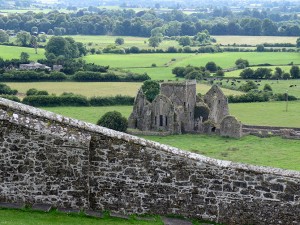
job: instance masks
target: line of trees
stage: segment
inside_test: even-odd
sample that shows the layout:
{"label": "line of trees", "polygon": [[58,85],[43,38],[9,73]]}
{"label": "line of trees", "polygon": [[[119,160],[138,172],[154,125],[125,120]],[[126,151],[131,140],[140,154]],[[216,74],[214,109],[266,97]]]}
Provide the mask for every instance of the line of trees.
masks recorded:
{"label": "line of trees", "polygon": [[206,29],[211,35],[270,35],[293,36],[300,36],[300,28],[297,22],[298,15],[275,15],[268,12],[259,12],[253,13],[248,11],[243,14],[218,14],[208,15],[201,13],[196,13],[188,15],[178,10],[162,13],[157,13],[153,10],[136,12],[133,10],[117,10],[99,9],[95,12],[80,10],[75,13],[62,13],[57,11],[53,11],[48,13],[39,13],[29,12],[22,14],[18,14],[0,15],[0,29],[18,31],[23,30],[31,33],[33,27],[37,28],[39,32],[43,32],[57,36],[66,34],[103,35],[108,34],[151,37],[151,31],[156,28],[161,28],[163,36],[193,36]]}
{"label": "line of trees", "polygon": [[240,74],[240,77],[244,79],[300,79],[300,70],[299,66],[295,65],[292,65],[289,72],[284,72],[280,67],[276,67],[274,73],[272,73],[272,69],[268,68],[258,68],[255,70],[251,68],[247,68],[243,70]]}

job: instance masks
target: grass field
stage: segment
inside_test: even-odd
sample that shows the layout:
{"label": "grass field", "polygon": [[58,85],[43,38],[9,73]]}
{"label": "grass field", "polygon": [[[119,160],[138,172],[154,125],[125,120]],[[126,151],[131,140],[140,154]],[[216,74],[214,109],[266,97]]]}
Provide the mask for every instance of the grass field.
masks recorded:
{"label": "grass field", "polygon": [[[265,84],[269,84],[271,86],[273,93],[280,93],[282,94],[287,92],[290,95],[292,95],[298,98],[300,98],[300,81],[299,79],[297,80],[260,80],[262,81],[256,84],[260,85],[258,87],[259,90],[263,90]],[[222,86],[231,86],[231,81],[229,78],[229,82],[223,82],[227,79],[224,79],[224,81],[222,81]],[[240,80],[240,83],[236,83],[236,85],[237,89],[240,85],[245,84],[246,84],[246,81],[244,80]]]}
{"label": "grass field", "polygon": [[230,113],[235,116],[241,121],[245,124],[256,125],[278,126],[287,127],[300,127],[300,101],[294,101],[288,102],[288,112],[286,112],[286,102],[281,101],[279,102],[252,103],[229,104]]}
{"label": "grass field", "polygon": [[[86,61],[102,65],[108,65],[112,67],[127,69],[134,72],[142,73],[147,72],[152,79],[176,79],[172,73],[172,69],[177,66],[185,66],[189,65],[198,66],[205,66],[206,63],[212,61],[223,68],[230,68],[235,66],[235,61],[240,58],[247,59],[250,64],[258,64],[269,63],[274,65],[278,64],[299,63],[300,59],[299,53],[277,52],[266,52],[262,53],[258,52],[236,52],[234,53],[226,52],[224,53],[219,53],[211,54],[207,53],[203,54],[189,54],[185,53],[167,54],[141,54],[119,55],[108,54],[96,55],[89,55],[84,58]],[[150,67],[154,62],[157,67]]]}
{"label": "grass field", "polygon": [[[218,44],[226,45],[241,44],[246,44],[254,46],[258,44],[269,43],[289,43],[296,44],[297,37],[268,36],[217,36],[213,36],[216,40]],[[84,43],[94,43],[90,46],[97,48],[103,48],[111,44],[115,44],[114,41],[119,36],[97,35],[71,35],[75,40]],[[120,46],[126,48],[133,46],[137,46],[141,49],[147,49],[151,48],[148,44],[148,37],[143,37],[121,36],[125,40],[124,45]],[[177,48],[181,47],[176,40],[164,40],[159,46],[159,48],[165,49],[171,46],[177,47]],[[199,47],[194,47],[197,48]]]}
{"label": "grass field", "polygon": [[[229,104],[230,113],[238,118],[243,124],[258,125],[278,126],[289,127],[300,127],[299,113],[300,111],[300,101],[294,101],[288,103],[288,112],[285,111],[286,107],[286,102],[275,102],[253,103],[243,103]],[[127,119],[132,111],[132,106],[109,106],[107,107],[47,107],[43,108],[43,109],[77,119],[89,122],[94,123],[106,112],[115,110],[121,112]]]}
{"label": "grass field", "polygon": [[[89,48],[102,49],[108,46],[109,45],[115,45],[115,38],[120,37],[124,39],[124,44],[118,47],[123,48],[129,48],[133,46],[135,46],[141,49],[151,49],[153,48],[148,45],[148,39],[150,38],[142,37],[124,36],[110,36],[104,35],[106,36],[100,35],[102,36],[96,35],[71,35],[74,39],[75,40],[89,45],[86,46]],[[180,47],[177,41],[173,40],[164,40],[164,41],[160,43],[159,48],[162,49],[166,49],[171,46],[178,47]]]}
{"label": "grass field", "polygon": [[38,49],[38,54],[35,54],[35,52],[34,48],[29,48],[13,46],[8,46],[0,45],[0,57],[4,59],[19,59],[22,52],[24,52],[28,53],[30,57],[29,60],[33,60],[35,61],[38,59],[44,58],[44,49]]}
{"label": "grass field", "polygon": [[239,139],[227,138],[217,136],[199,135],[187,134],[185,135],[176,135],[161,137],[163,136],[144,136],[144,138],[159,142],[165,144],[180,148],[181,149],[194,152],[214,158],[239,162],[256,165],[276,167],[285,169],[300,170],[300,140],[294,140],[284,139],[280,137],[262,138],[254,136],[246,136]]}
{"label": "grass field", "polygon": [[218,44],[227,45],[231,45],[235,44],[240,45],[238,44],[256,45],[266,43],[289,43],[296,44],[297,37],[293,37],[273,36],[227,36],[223,36],[219,35],[221,36],[213,36],[216,40]]}
{"label": "grass field", "polygon": [[[64,92],[71,92],[89,97],[96,96],[108,96],[123,95],[136,96],[138,89],[141,87],[142,83],[124,82],[7,82],[6,84],[12,88],[18,90],[21,97],[25,95],[26,91],[31,88],[35,88],[41,90],[47,90],[50,94],[54,93],[55,94],[61,94]],[[197,92],[204,94],[210,89],[210,86],[203,84],[197,84]],[[242,94],[240,92],[227,89],[223,89],[223,92],[227,95],[231,94],[236,95]]]}
{"label": "grass field", "polygon": [[115,218],[106,217],[102,219],[92,218],[93,217],[88,217],[81,215],[69,215],[52,211],[49,213],[38,212],[26,210],[12,210],[0,209],[0,225],[84,225],[143,225],[164,225],[159,217],[155,217],[155,221],[141,221],[133,219],[128,220]]}

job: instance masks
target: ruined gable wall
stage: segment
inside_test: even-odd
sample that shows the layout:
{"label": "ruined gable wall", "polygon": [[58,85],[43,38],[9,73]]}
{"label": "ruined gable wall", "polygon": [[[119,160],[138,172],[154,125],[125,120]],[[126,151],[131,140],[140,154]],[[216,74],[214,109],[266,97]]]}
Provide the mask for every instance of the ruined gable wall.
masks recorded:
{"label": "ruined gable wall", "polygon": [[212,159],[204,156],[186,152],[181,150],[90,124],[71,119],[6,100],[0,99],[1,142],[0,163],[0,201],[20,201],[31,203],[39,201],[59,206],[67,206],[128,213],[169,214],[173,213],[189,217],[206,219],[228,224],[297,224],[300,220],[300,172],[253,166]]}

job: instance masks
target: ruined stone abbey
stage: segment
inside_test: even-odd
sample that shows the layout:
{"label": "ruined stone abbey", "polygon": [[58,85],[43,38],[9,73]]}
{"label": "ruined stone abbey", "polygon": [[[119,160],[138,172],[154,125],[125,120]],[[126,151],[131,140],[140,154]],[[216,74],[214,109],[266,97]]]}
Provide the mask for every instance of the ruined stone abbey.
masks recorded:
{"label": "ruined stone abbey", "polygon": [[[161,132],[167,134],[196,133],[203,133],[220,132],[220,128],[226,128],[226,130],[230,130],[230,133],[226,136],[241,137],[241,124],[232,117],[229,116],[228,102],[227,98],[216,84],[202,97],[198,96],[196,92],[196,81],[185,81],[180,83],[176,82],[161,83],[160,92],[152,102],[147,101],[142,89],[139,90],[134,103],[133,111],[129,118],[129,127],[147,132]],[[228,124],[220,125],[224,122],[231,122]],[[224,131],[221,132],[223,135]]]}

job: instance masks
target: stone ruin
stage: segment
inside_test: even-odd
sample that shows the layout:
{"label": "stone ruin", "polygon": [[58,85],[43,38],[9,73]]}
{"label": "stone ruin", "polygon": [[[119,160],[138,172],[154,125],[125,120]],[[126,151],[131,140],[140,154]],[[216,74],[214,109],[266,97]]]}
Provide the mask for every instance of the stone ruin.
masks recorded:
{"label": "stone ruin", "polygon": [[[198,133],[220,133],[223,135],[233,137],[238,137],[242,136],[241,128],[228,131],[224,131],[220,132],[220,128],[228,128],[231,126],[221,126],[223,119],[229,116],[228,102],[227,98],[219,87],[215,84],[203,97],[199,97],[196,92],[196,81],[185,81],[183,82],[165,82],[160,85],[160,92],[152,102],[147,101],[142,89],[139,90],[134,102],[133,111],[128,120],[129,124],[129,128],[137,129],[143,132],[143,134],[153,134],[153,132],[158,132],[162,135],[167,134]],[[234,127],[237,127],[234,122]]]}

